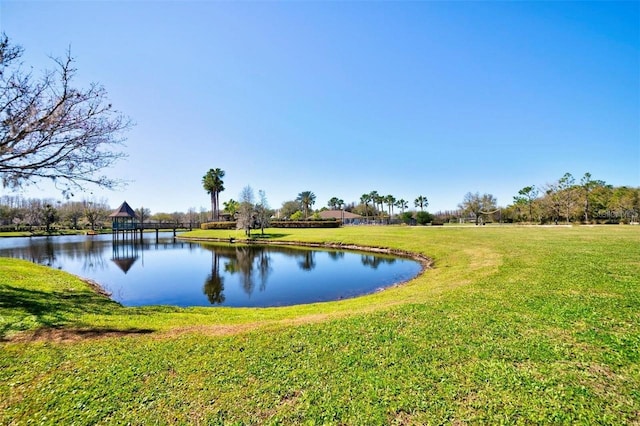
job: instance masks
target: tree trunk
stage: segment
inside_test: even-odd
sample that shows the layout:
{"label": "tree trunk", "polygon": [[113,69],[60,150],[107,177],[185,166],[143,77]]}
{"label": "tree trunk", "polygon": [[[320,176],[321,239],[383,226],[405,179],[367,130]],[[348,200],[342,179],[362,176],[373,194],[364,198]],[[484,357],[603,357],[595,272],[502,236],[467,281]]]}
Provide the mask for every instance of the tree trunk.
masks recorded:
{"label": "tree trunk", "polygon": [[216,198],[215,213],[216,221],[218,221],[220,220],[219,213],[219,193],[220,192],[216,191]]}
{"label": "tree trunk", "polygon": [[215,191],[214,194],[214,209],[213,213],[214,219],[217,223],[219,220],[219,215],[218,210],[219,212],[218,203],[219,197],[217,191]]}
{"label": "tree trunk", "polygon": [[589,205],[588,198],[585,201],[585,223],[587,224],[589,223],[588,214]]}
{"label": "tree trunk", "polygon": [[215,221],[214,215],[216,210],[216,208],[214,207],[216,203],[216,193],[213,191],[211,191],[211,220],[212,222]]}

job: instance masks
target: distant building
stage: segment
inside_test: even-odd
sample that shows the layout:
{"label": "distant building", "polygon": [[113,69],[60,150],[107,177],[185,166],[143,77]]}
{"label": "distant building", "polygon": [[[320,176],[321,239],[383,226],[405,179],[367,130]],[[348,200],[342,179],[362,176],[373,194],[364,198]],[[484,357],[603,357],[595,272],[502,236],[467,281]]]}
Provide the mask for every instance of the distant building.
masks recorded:
{"label": "distant building", "polygon": [[365,223],[365,218],[363,216],[346,211],[340,210],[326,210],[318,213],[322,219],[335,219],[341,221],[346,225],[356,225]]}

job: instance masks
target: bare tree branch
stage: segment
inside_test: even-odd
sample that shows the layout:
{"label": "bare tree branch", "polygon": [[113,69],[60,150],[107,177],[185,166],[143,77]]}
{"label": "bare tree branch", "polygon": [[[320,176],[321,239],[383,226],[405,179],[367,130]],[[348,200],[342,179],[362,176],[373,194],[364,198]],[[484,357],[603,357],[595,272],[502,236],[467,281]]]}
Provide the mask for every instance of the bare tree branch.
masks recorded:
{"label": "bare tree branch", "polygon": [[69,51],[64,59],[53,59],[57,67],[55,71],[46,71],[38,81],[29,73],[24,73],[16,62],[22,54],[22,49],[11,45],[5,34],[0,39],[0,178],[4,187],[17,188],[42,179],[53,180],[66,196],[73,189],[83,189],[86,184],[94,184],[101,187],[112,189],[123,184],[121,180],[111,178],[100,174],[126,155],[119,150],[125,140],[123,134],[133,125],[129,119],[114,109],[107,99],[107,92],[102,86],[94,83],[85,89],[75,88],[72,83],[75,76],[74,60]]}

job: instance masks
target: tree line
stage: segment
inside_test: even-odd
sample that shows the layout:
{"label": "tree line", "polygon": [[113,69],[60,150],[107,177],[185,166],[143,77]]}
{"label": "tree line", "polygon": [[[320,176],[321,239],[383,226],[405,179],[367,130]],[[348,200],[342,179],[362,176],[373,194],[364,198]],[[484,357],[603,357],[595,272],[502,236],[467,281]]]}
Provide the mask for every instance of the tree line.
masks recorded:
{"label": "tree line", "polygon": [[[243,189],[238,200],[230,199],[220,204],[219,195],[224,189],[224,170],[212,169],[214,173],[216,200],[211,210],[190,208],[185,212],[152,212],[147,208],[138,206],[135,210],[140,221],[170,225],[178,223],[195,227],[214,218],[236,222],[238,227],[248,233],[253,229],[265,229],[272,219],[283,220],[320,220],[319,213],[324,210],[343,210],[361,215],[367,223],[389,224],[396,223],[419,224],[470,221],[477,224],[492,222],[545,224],[550,223],[630,223],[640,221],[640,188],[624,186],[615,187],[593,177],[587,172],[578,182],[569,172],[553,183],[542,186],[526,186],[513,196],[513,202],[506,206],[499,206],[495,197],[488,193],[467,193],[455,210],[428,213],[429,199],[423,195],[417,196],[412,203],[402,198],[398,199],[392,195],[380,195],[377,190],[364,193],[357,202],[346,203],[343,199],[336,196],[330,198],[325,206],[315,209],[317,198],[313,191],[302,191],[293,199],[283,202],[280,208],[274,210],[269,206],[265,191],[259,190],[257,198],[249,185]],[[59,201],[52,199],[25,198],[18,195],[5,195],[0,197],[0,229],[5,230],[18,230],[36,227],[49,231],[53,228],[82,229],[97,229],[110,226],[108,216],[114,210],[105,199],[85,199],[81,201]]]}
{"label": "tree line", "polygon": [[[362,215],[368,220],[370,216],[372,220],[388,221],[394,216],[394,208],[400,209],[401,216],[406,217],[405,213],[409,206],[409,201],[402,199],[397,199],[392,195],[381,195],[375,190],[362,195],[358,206],[354,203],[346,204],[343,199],[334,196],[328,201],[327,206],[317,210],[313,210],[316,200],[316,196],[313,191],[306,190],[299,193],[295,199],[283,202],[280,209],[274,210],[266,209],[278,219],[287,220],[301,220],[318,219],[318,212],[324,210],[343,210]],[[266,196],[262,190],[260,191],[261,203],[255,203],[252,189],[249,185],[243,189],[239,201],[231,199],[223,203],[223,215],[220,214],[220,207],[219,196],[224,189],[224,181],[225,171],[219,168],[210,168],[202,178],[202,187],[211,198],[211,212],[210,221],[215,222],[221,220],[230,220],[237,219],[239,213],[243,212],[246,217],[250,204],[254,215],[259,211],[263,210],[266,203]],[[427,197],[420,194],[414,201],[414,205],[425,216],[429,214],[424,211],[429,205]]]}
{"label": "tree line", "polygon": [[[62,201],[51,199],[24,198],[18,195],[5,195],[0,198],[0,230],[11,231],[42,229],[48,232],[55,228],[78,230],[89,229],[95,230],[111,226],[109,216],[114,210],[105,199],[87,199],[80,201]],[[188,224],[196,227],[202,222],[206,221],[209,214],[208,210],[202,209],[198,212],[192,207],[185,212],[166,213],[162,212],[152,213],[148,208],[140,207],[134,209],[140,221],[147,223],[154,223],[170,225],[177,224]]]}
{"label": "tree line", "polygon": [[[640,213],[640,189],[626,186],[615,187],[593,177],[587,171],[579,182],[568,172],[555,182],[539,187],[533,185],[522,188],[513,198],[513,203],[506,206],[499,206],[496,197],[489,193],[467,193],[455,210],[433,213],[426,211],[429,201],[426,195],[418,195],[413,201],[414,211],[409,210],[410,201],[390,195],[383,195],[375,190],[362,194],[358,202],[347,203],[338,196],[332,196],[324,207],[313,210],[317,198],[313,191],[301,191],[294,199],[283,202],[280,208],[269,212],[278,220],[317,220],[322,210],[341,210],[359,214],[366,223],[397,223],[418,224],[473,221],[476,225],[489,222],[569,223],[573,222],[594,223],[629,223],[638,221]],[[219,194],[224,189],[222,178],[225,172],[220,169],[211,169],[203,178],[203,186],[212,197],[212,219],[221,217],[215,211]],[[226,217],[231,220],[236,217],[242,204],[248,202],[231,199],[223,204]],[[257,210],[254,203],[254,215]]]}
{"label": "tree line", "polygon": [[601,180],[594,179],[588,171],[578,182],[571,173],[566,173],[556,181],[540,186],[531,185],[521,188],[513,198],[513,202],[505,207],[498,206],[496,199],[490,194],[467,193],[457,210],[437,213],[437,217],[444,221],[474,220],[476,224],[487,221],[496,221],[510,223],[555,224],[583,223],[587,224],[606,223],[637,223],[640,219],[640,187],[620,186],[616,187]]}
{"label": "tree line", "polygon": [[533,185],[522,188],[513,198],[513,203],[505,209],[504,215],[507,220],[515,222],[548,223],[625,223],[638,222],[640,215],[640,188],[636,187],[622,186],[615,187],[602,180],[594,179],[588,171],[578,182],[571,173],[566,173],[555,182],[538,187]]}

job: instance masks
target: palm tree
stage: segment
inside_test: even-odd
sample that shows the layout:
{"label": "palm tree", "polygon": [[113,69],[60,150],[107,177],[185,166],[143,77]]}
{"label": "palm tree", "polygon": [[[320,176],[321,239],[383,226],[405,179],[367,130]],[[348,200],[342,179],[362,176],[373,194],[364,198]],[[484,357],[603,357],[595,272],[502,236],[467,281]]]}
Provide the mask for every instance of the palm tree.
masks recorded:
{"label": "palm tree", "polygon": [[225,172],[217,167],[216,169],[211,169],[203,176],[202,183],[205,190],[211,196],[212,212],[212,221],[219,221],[219,193],[223,191],[224,189],[222,178],[225,176]]}
{"label": "palm tree", "polygon": [[408,206],[408,202],[406,200],[402,199],[401,199],[396,202],[396,208],[397,206],[400,210],[401,208],[401,213],[403,214],[406,208],[407,210]]}
{"label": "palm tree", "polygon": [[232,199],[228,201],[223,203],[224,211],[226,211],[230,216],[231,220],[233,220],[235,216],[235,214],[239,211],[240,207],[240,203],[239,202]]}
{"label": "palm tree", "polygon": [[371,200],[372,202],[371,195],[369,194],[363,194],[360,199],[360,201],[365,207],[365,214],[367,222],[368,222],[368,204]]}
{"label": "palm tree", "polygon": [[415,198],[414,204],[416,208],[419,207],[421,211],[429,205],[428,200],[426,196],[419,195],[416,199]]}
{"label": "palm tree", "polygon": [[314,193],[310,191],[304,191],[298,194],[296,200],[302,204],[304,210],[305,218],[308,218],[309,214],[309,209],[315,202],[316,197]]}
{"label": "palm tree", "polygon": [[384,202],[387,204],[389,213],[389,221],[390,221],[393,214],[393,207],[396,201],[395,197],[391,195],[388,195],[384,197]]}
{"label": "palm tree", "polygon": [[344,201],[343,200],[336,197],[332,197],[328,202],[328,207],[334,210],[339,210],[344,203]]}
{"label": "palm tree", "polygon": [[203,292],[207,295],[208,299],[212,305],[223,303],[225,301],[224,290],[224,277],[220,273],[219,262],[220,256],[215,249],[212,253],[213,258],[212,261],[212,272],[205,282]]}
{"label": "palm tree", "polygon": [[380,210],[382,210],[382,203],[383,197],[380,196],[377,191],[371,191],[369,195],[372,202],[375,208],[378,209],[378,206],[380,206]]}

